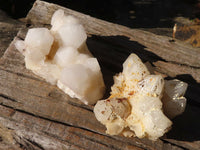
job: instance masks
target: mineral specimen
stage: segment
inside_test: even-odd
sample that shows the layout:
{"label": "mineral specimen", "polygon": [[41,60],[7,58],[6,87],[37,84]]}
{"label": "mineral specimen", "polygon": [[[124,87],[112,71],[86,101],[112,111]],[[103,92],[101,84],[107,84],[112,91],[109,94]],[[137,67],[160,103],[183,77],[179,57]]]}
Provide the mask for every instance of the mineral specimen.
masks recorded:
{"label": "mineral specimen", "polygon": [[[98,101],[94,108],[94,112],[97,119],[99,121],[107,127],[107,133],[113,135],[122,134],[125,136],[132,136],[134,135],[140,138],[146,137],[152,140],[156,140],[169,130],[172,123],[165,115],[163,112],[161,99],[163,95],[164,87],[164,80],[161,75],[151,75],[146,67],[142,62],[137,55],[131,54],[123,64],[123,71],[114,77],[114,84],[111,89],[111,96],[107,99]],[[164,100],[167,105],[166,109],[171,109],[171,104],[177,102],[179,96],[183,96],[184,92],[187,87],[180,90],[173,91],[175,87],[180,87],[173,84],[173,87],[169,87],[173,81],[168,81],[165,85],[165,95],[169,98],[166,100]],[[182,97],[181,104],[178,104],[174,107],[179,108],[182,103],[186,99]],[[180,114],[180,110],[177,114],[176,111],[173,115],[177,115]],[[172,110],[167,114],[171,114],[174,110]],[[180,94],[174,96],[177,92]],[[174,97],[177,99],[175,102]]]}
{"label": "mineral specimen", "polygon": [[25,62],[26,68],[32,70],[36,74],[43,78],[47,81],[54,85],[57,84],[58,87],[73,98],[77,98],[86,104],[92,104],[96,103],[98,99],[102,98],[104,91],[105,87],[101,71],[97,59],[92,56],[87,47],[86,42],[87,36],[85,31],[83,27],[75,17],[71,16],[66,16],[63,10],[57,10],[52,17],[51,24],[52,26],[50,30],[46,28],[35,28],[29,29],[24,41],[18,40],[15,45],[18,50],[25,56]]}

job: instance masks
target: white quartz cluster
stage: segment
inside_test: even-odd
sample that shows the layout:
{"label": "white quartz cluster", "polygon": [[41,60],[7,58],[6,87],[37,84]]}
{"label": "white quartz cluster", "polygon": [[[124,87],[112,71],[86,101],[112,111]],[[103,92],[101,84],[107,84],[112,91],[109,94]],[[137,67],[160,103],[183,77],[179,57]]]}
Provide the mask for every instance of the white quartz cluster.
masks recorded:
{"label": "white quartz cluster", "polygon": [[[169,106],[165,107],[167,110],[171,109],[173,105],[174,109],[167,112],[171,116],[175,116],[179,114],[184,111],[186,100],[183,95],[187,87],[185,83],[184,87],[178,86],[183,90],[173,90],[181,82],[177,81],[175,84],[174,81],[167,82],[165,92],[164,91],[164,80],[161,75],[151,75],[146,67],[142,62],[137,55],[131,54],[123,64],[123,71],[114,77],[114,84],[111,89],[111,95],[108,99],[104,100],[98,101],[94,108],[94,112],[97,119],[99,121],[107,127],[107,133],[113,135],[122,134],[125,136],[132,136],[134,135],[140,138],[146,137],[152,140],[156,140],[169,130],[172,123],[168,118],[163,112],[162,102],[163,92],[168,99],[163,101]],[[177,100],[181,98],[181,103]],[[176,107],[172,104],[177,103]],[[175,109],[179,109],[179,111],[175,111]],[[169,86],[173,83],[173,86]]]}
{"label": "white quartz cluster", "polygon": [[35,28],[29,29],[24,41],[18,40],[15,45],[18,50],[25,56],[25,62],[26,68],[30,69],[36,74],[43,78],[47,81],[54,85],[57,84],[57,86],[70,96],[79,99],[86,104],[94,104],[98,99],[102,98],[104,93],[105,87],[102,75],[98,61],[92,55],[89,51],[86,44],[87,35],[83,27],[75,17],[71,16],[66,16],[63,10],[57,10],[53,15],[51,21],[52,26],[50,30],[46,28]]}

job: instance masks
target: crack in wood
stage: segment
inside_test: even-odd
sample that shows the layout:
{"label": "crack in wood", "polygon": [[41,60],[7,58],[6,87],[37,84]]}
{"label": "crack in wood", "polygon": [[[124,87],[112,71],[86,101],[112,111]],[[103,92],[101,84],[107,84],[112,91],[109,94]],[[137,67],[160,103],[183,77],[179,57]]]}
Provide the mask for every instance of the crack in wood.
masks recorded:
{"label": "crack in wood", "polygon": [[[96,132],[92,130],[91,130],[81,127],[66,123],[55,120],[48,118],[33,114],[33,113],[28,112],[21,109],[18,109],[14,107],[4,104],[1,103],[0,105],[1,105],[8,108],[13,109],[19,112],[30,115],[31,116],[32,116],[42,119],[52,122],[60,124],[67,126],[76,128],[84,130],[95,133],[99,134],[101,133]],[[103,135],[102,133],[101,135]]]}
{"label": "crack in wood", "polygon": [[41,150],[45,150],[40,144],[33,141],[29,139],[25,138],[25,140],[26,140]]}
{"label": "crack in wood", "polygon": [[12,98],[10,98],[10,97],[3,94],[0,94],[0,98],[1,97],[10,101],[16,102],[20,103],[18,101]]}
{"label": "crack in wood", "polygon": [[[82,137],[89,140],[94,142],[97,143],[101,144],[109,148],[111,148],[117,150],[123,150],[113,145],[109,145],[100,141],[96,140],[93,139],[83,135],[84,134],[73,133],[76,135],[80,137]],[[136,145],[134,145],[132,146],[136,146]],[[109,137],[108,135],[107,137]],[[141,146],[140,148],[142,148]],[[105,135],[104,134],[104,136],[105,136]],[[132,144],[131,143],[131,145],[132,145]],[[138,144],[137,146],[138,147]]]}
{"label": "crack in wood", "polygon": [[34,76],[29,76],[22,73],[17,72],[9,70],[6,69],[0,66],[0,69],[9,73],[15,74],[22,77],[34,80],[36,81],[45,82],[45,81],[38,78],[32,77]]}
{"label": "crack in wood", "polygon": [[[106,134],[103,134],[89,129],[73,125],[72,125],[65,123],[55,120],[54,120],[47,118],[32,114],[33,113],[28,112],[18,109],[14,108],[10,106],[8,106],[4,104],[0,104],[1,105],[8,108],[13,109],[14,109],[19,112],[27,114],[35,117],[49,121],[55,123],[62,124],[62,125],[75,128],[87,131],[91,133],[102,135],[114,140],[120,140],[118,141],[123,142],[123,140],[112,137]],[[144,144],[141,143],[141,145],[138,145],[131,143],[128,144],[135,146],[139,148],[144,148]],[[74,145],[78,146],[80,145],[76,145],[75,143],[72,143],[68,141],[69,143]],[[99,144],[102,144],[100,141]],[[85,139],[85,136],[81,136],[84,137]],[[88,138],[89,140],[91,139],[89,138]],[[141,146],[142,144],[143,146],[143,147]],[[85,147],[80,147],[83,148]]]}
{"label": "crack in wood", "polygon": [[68,102],[67,100],[67,103],[73,106],[84,109],[93,113],[93,111],[90,107],[89,109],[88,106],[80,104],[75,103],[69,100]]}
{"label": "crack in wood", "polygon": [[191,65],[180,63],[173,61],[169,61],[165,60],[166,63],[170,63],[183,66],[188,67],[195,69],[200,69],[200,67],[193,66]]}
{"label": "crack in wood", "polygon": [[74,145],[80,148],[86,149],[83,147],[82,147],[79,145],[75,143],[68,141],[70,140],[67,141],[53,134],[49,133],[45,131],[43,131],[43,133],[51,137],[53,137],[63,142],[70,144],[69,150],[71,146]]}
{"label": "crack in wood", "polygon": [[[54,120],[47,118],[36,115],[33,114],[26,111],[20,110],[21,109],[16,109],[10,106],[8,106],[4,104],[0,104],[1,105],[5,107],[7,107],[13,109],[14,109],[19,112],[23,113],[39,118],[52,122],[60,124],[71,127],[81,129],[92,133],[101,135],[105,136],[114,140],[118,140],[122,142],[124,141],[120,138],[118,137],[116,137],[114,135],[114,137],[104,134],[88,129],[81,127],[72,125],[65,123],[55,120]],[[127,143],[129,143],[131,145],[135,146],[139,148],[145,148],[144,144],[142,143],[138,143],[139,141],[136,143],[138,144],[136,144],[132,142],[127,141]],[[98,143],[102,144],[101,142]],[[69,143],[72,144],[74,143]],[[88,139],[90,139],[89,137]],[[78,146],[77,144],[76,146]]]}
{"label": "crack in wood", "polygon": [[29,150],[27,149],[38,150],[44,150],[44,148],[40,145],[39,144],[28,139],[20,136],[18,135],[16,135],[13,137],[17,145],[18,143],[19,147],[23,149],[23,150],[25,149]]}
{"label": "crack in wood", "polygon": [[25,149],[25,145],[24,145],[20,142],[18,142],[20,141],[16,139],[19,138],[21,142],[21,139],[22,141],[21,137],[17,137],[15,136],[13,137],[17,145],[18,143],[19,147]]}
{"label": "crack in wood", "polygon": [[189,149],[182,146],[176,144],[172,142],[170,142],[164,139],[160,139],[165,143],[168,143],[181,149],[182,150],[187,150]]}
{"label": "crack in wood", "polygon": [[[66,142],[66,140],[63,140],[63,139],[59,137],[54,135],[47,132],[42,132],[45,133],[47,135],[52,136],[50,137],[54,137],[64,142]],[[85,149],[85,147],[81,146],[78,144],[75,143],[77,142],[72,142],[68,140],[67,143],[69,143],[69,144],[77,146],[77,147]],[[90,141],[92,141],[91,139]]]}

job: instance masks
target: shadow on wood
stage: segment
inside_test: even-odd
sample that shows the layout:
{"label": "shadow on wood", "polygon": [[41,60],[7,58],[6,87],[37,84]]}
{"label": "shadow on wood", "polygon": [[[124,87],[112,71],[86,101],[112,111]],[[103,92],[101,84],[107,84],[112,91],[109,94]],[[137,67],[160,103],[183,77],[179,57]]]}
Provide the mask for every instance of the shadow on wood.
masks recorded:
{"label": "shadow on wood", "polygon": [[164,61],[162,58],[153,53],[149,51],[145,50],[145,46],[135,41],[131,41],[128,37],[124,36],[101,36],[93,35],[87,39],[87,43],[88,47],[91,52],[98,60],[100,64],[104,78],[107,89],[106,92],[105,97],[109,97],[110,88],[113,84],[113,76],[118,73],[123,71],[122,70],[122,65],[127,58],[131,53],[134,53],[138,55],[143,62],[147,62],[147,61],[151,63],[157,61]]}
{"label": "shadow on wood", "polygon": [[167,134],[167,138],[172,139],[184,141],[196,141],[200,140],[200,129],[199,131],[200,123],[199,117],[200,115],[200,98],[199,100],[200,94],[200,84],[195,81],[191,76],[192,75],[178,75],[176,78],[183,81],[188,83],[188,88],[185,95],[187,99],[187,103],[185,111],[183,114],[177,117],[173,120],[173,126],[171,131]]}
{"label": "shadow on wood", "polygon": [[[90,50],[93,54],[99,61],[104,77],[105,83],[108,88],[106,93],[105,98],[109,96],[110,88],[113,84],[113,75],[114,75],[122,71],[122,64],[131,53],[135,53],[141,58],[143,62],[147,61],[151,63],[158,61],[164,61],[162,58],[151,52],[144,49],[147,48],[138,42],[129,40],[129,38],[124,36],[101,36],[93,35],[87,39],[87,43]],[[184,81],[184,82],[188,83],[188,88],[186,94],[188,104],[184,113],[173,120],[174,124],[172,130],[167,134],[167,138],[172,139],[184,141],[193,141],[200,140],[200,133],[199,129],[200,123],[197,118],[200,116],[200,102],[198,98],[200,95],[200,84],[195,81],[191,75],[179,75],[174,78]],[[166,79],[174,79],[169,77]],[[106,71],[109,70],[110,72]]]}

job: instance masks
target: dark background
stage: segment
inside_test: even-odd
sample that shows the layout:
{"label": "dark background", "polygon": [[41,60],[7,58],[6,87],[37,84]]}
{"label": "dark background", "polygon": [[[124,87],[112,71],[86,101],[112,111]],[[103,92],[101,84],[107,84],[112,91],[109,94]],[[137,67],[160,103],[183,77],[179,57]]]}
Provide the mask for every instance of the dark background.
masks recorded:
{"label": "dark background", "polygon": [[[134,28],[159,28],[157,27],[164,28],[169,28],[173,27],[174,23],[174,18],[179,17],[185,17],[190,19],[199,18],[200,16],[200,5],[197,0],[100,0],[46,0],[46,1],[58,4],[77,11],[105,20]],[[1,9],[8,13],[9,16],[16,19],[20,18],[25,17],[29,10],[32,6],[35,0],[0,0],[0,9]]]}

